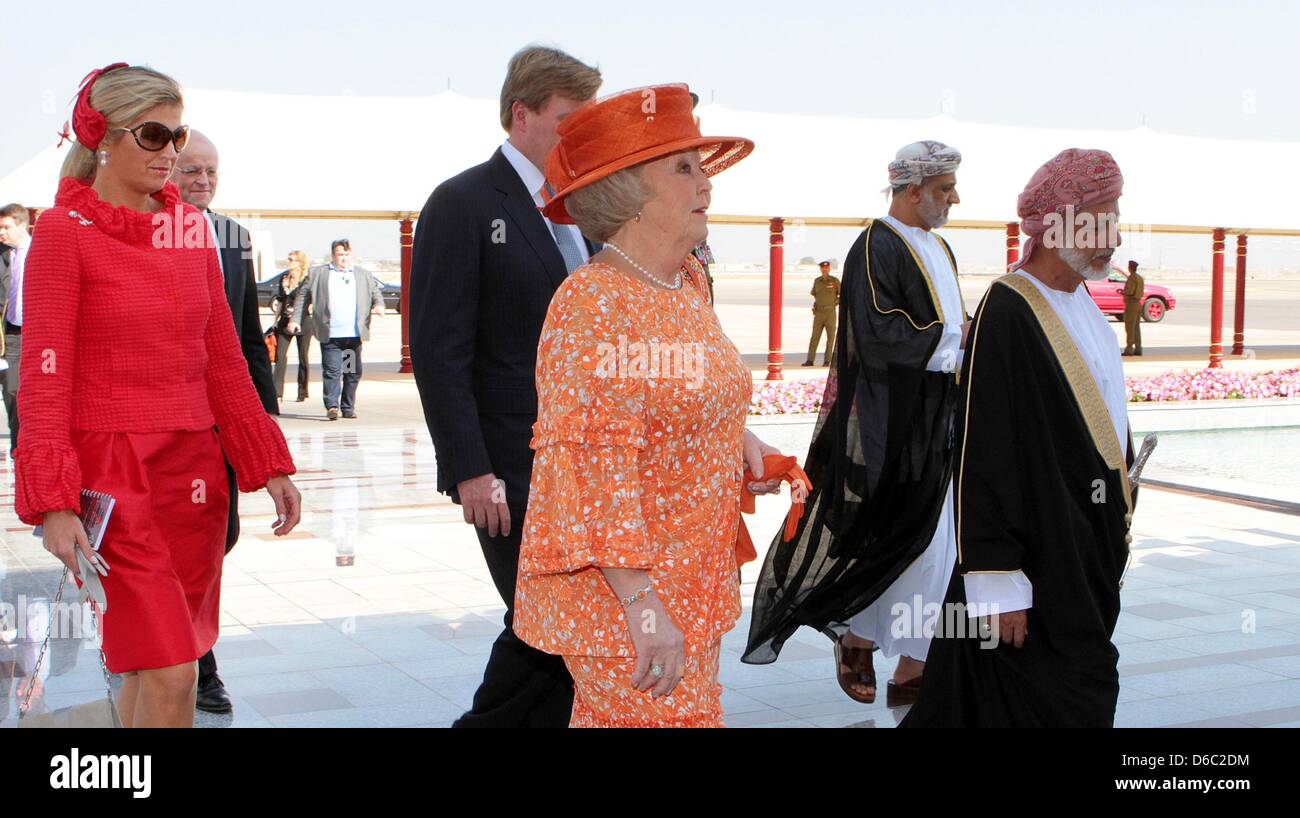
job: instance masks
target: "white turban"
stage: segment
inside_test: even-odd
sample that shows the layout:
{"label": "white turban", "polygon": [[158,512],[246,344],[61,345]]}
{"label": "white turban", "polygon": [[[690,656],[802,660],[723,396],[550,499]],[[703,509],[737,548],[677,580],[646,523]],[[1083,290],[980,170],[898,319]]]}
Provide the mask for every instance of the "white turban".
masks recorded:
{"label": "white turban", "polygon": [[924,140],[909,144],[898,151],[895,160],[888,165],[889,185],[883,192],[887,192],[896,186],[911,184],[921,184],[925,178],[956,172],[962,158],[959,151],[940,142],[931,140]]}

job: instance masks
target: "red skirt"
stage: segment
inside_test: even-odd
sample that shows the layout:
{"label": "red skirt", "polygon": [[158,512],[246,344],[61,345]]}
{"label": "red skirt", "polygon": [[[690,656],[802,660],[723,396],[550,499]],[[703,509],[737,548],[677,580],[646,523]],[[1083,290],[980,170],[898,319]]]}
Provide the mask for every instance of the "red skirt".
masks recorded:
{"label": "red skirt", "polygon": [[108,575],[101,578],[108,604],[102,627],[103,648],[108,669],[115,673],[161,668],[194,661],[210,651],[218,636],[221,571],[228,518],[229,490],[224,458],[215,429],[137,434],[73,431],[72,442],[78,453],[83,487],[110,494],[117,500],[99,551],[109,565]]}

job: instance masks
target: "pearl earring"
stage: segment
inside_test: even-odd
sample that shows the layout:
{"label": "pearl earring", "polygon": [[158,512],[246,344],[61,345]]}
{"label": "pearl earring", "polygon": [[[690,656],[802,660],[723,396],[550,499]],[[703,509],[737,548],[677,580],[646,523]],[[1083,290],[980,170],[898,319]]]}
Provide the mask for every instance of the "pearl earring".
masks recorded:
{"label": "pearl earring", "polygon": [[99,164],[102,166],[106,166],[108,163],[108,155],[106,151],[101,151]]}
{"label": "pearl earring", "polygon": [[635,216],[634,221],[638,223],[641,221],[641,215],[642,215],[640,211],[639,210]]}

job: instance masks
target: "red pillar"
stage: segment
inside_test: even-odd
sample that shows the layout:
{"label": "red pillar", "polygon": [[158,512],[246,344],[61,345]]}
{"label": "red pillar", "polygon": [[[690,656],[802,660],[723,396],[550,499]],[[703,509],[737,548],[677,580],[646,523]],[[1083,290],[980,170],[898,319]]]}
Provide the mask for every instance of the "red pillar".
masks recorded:
{"label": "red pillar", "polygon": [[782,323],[783,297],[783,217],[771,218],[770,225],[769,328],[768,381],[783,380]]}
{"label": "red pillar", "polygon": [[1244,322],[1247,254],[1247,237],[1246,233],[1240,233],[1237,238],[1236,285],[1234,304],[1234,333],[1232,355],[1244,355]]}
{"label": "red pillar", "polygon": [[413,221],[409,217],[400,221],[400,268],[401,293],[400,297],[401,341],[399,373],[412,373],[409,340],[409,298],[413,240]]}
{"label": "red pillar", "polygon": [[1017,263],[1019,259],[1019,225],[1016,221],[1006,224],[1006,258],[1007,270],[1009,271],[1013,265]]}
{"label": "red pillar", "polygon": [[1222,368],[1222,334],[1224,290],[1224,266],[1225,232],[1224,228],[1216,228],[1213,233],[1212,288],[1210,323],[1210,341],[1209,368]]}

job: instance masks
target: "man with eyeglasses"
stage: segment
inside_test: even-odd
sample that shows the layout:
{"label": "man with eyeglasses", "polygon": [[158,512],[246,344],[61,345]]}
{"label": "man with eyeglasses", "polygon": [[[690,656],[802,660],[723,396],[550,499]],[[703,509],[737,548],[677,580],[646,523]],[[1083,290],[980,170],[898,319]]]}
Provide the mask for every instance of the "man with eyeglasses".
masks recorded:
{"label": "man with eyeglasses", "polygon": [[331,243],[331,263],[310,269],[305,287],[301,288],[293,306],[293,317],[288,329],[292,334],[301,328],[309,304],[311,306],[316,337],[321,347],[324,402],[328,420],[355,419],[355,395],[362,373],[362,343],[369,340],[371,316],[383,314],[384,304],[380,284],[368,270],[354,267],[350,240],[342,238]]}
{"label": "man with eyeglasses", "polygon": [[[207,219],[211,243],[215,247],[223,274],[228,302],[251,378],[266,411],[274,416],[279,414],[270,365],[259,317],[250,236],[247,230],[236,222],[209,209],[218,187],[218,154],[215,145],[200,132],[190,129],[188,142],[178,157],[171,181],[177,185],[182,201],[199,209]],[[232,709],[231,700],[218,674],[214,653],[210,651],[198,661],[197,709],[213,713],[229,713]],[[238,489],[234,470],[227,461],[227,473],[230,485],[230,508],[226,542],[227,554],[239,539]]]}

